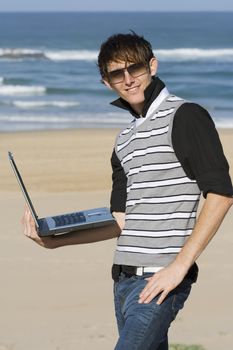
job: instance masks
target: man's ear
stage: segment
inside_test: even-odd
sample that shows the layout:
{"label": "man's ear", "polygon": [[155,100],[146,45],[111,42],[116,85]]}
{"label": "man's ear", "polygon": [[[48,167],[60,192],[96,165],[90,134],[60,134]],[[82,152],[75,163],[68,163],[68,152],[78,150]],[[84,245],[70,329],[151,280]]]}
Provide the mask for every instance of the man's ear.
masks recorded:
{"label": "man's ear", "polygon": [[151,75],[152,76],[156,75],[158,67],[158,62],[156,58],[154,57],[150,60],[149,64]]}

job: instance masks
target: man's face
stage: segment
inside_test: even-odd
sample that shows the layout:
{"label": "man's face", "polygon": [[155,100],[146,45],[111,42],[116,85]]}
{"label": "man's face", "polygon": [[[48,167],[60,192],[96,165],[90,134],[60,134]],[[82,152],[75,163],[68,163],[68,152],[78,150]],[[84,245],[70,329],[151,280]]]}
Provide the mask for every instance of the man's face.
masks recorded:
{"label": "man's face", "polygon": [[152,76],[156,74],[157,68],[157,62],[155,58],[152,58],[147,67],[139,64],[139,66],[132,62],[110,62],[107,67],[108,67],[109,79],[103,81],[109,88],[114,90],[117,94],[131,105],[134,110],[140,114],[142,110],[144,102],[144,91],[151,82]]}

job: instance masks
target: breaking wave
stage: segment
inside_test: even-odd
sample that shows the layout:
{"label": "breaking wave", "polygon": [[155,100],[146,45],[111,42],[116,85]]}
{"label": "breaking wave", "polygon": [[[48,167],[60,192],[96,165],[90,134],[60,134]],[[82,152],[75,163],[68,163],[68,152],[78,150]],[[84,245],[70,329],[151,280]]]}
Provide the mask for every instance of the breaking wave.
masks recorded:
{"label": "breaking wave", "polygon": [[15,48],[15,49],[5,48],[7,49],[0,49],[0,59],[15,60],[19,60],[32,59],[36,60],[41,59],[46,59],[54,61],[75,61],[79,60],[88,61],[96,60],[98,55],[98,51],[84,50],[63,50],[45,51],[26,49]]}
{"label": "breaking wave", "polygon": [[158,50],[154,52],[158,57],[160,60],[167,61],[190,61],[203,60],[212,61],[216,60],[229,61],[233,62],[233,48],[219,49],[210,49],[188,48],[176,48],[178,49],[174,49]]}
{"label": "breaking wave", "polygon": [[91,113],[72,114],[66,115],[44,114],[35,114],[31,113],[29,114],[20,114],[4,115],[0,115],[0,130],[12,130],[12,125],[14,125],[14,130],[23,130],[27,129],[27,124],[30,124],[30,129],[34,130],[38,130],[38,125],[45,129],[50,128],[54,128],[54,129],[62,127],[62,128],[69,127],[69,128],[76,127],[94,127],[92,126],[99,127],[114,126],[125,125],[127,122],[127,114],[121,113],[98,113],[94,115]]}
{"label": "breaking wave", "polygon": [[[98,55],[98,51],[94,50],[37,50],[18,48],[0,48],[0,59],[15,60],[19,59],[20,60],[32,59],[36,60],[45,59],[53,61],[90,61],[97,60]],[[173,49],[160,49],[154,50],[154,54],[162,61],[193,61],[197,60],[214,61],[216,60],[221,61],[228,61],[233,62],[233,48],[201,49],[203,48],[175,48]]]}
{"label": "breaking wave", "polygon": [[0,85],[0,95],[8,96],[8,95],[12,96],[17,95],[25,96],[38,95],[44,95],[46,92],[46,88],[42,86],[31,86],[13,85]]}
{"label": "breaking wave", "polygon": [[34,109],[46,107],[50,107],[67,108],[75,107],[80,105],[80,103],[79,102],[65,101],[13,101],[11,104],[16,107],[23,109]]}

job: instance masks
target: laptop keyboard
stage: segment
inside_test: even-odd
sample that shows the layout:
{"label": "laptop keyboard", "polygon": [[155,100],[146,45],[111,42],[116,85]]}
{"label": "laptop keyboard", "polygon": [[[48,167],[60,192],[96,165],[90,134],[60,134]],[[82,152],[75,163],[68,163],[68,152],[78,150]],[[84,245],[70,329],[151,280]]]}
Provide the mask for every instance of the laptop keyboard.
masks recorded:
{"label": "laptop keyboard", "polygon": [[70,225],[78,223],[82,223],[86,221],[86,219],[83,213],[81,212],[77,212],[79,213],[75,213],[58,216],[53,217],[54,221],[55,219],[56,227],[61,226]]}

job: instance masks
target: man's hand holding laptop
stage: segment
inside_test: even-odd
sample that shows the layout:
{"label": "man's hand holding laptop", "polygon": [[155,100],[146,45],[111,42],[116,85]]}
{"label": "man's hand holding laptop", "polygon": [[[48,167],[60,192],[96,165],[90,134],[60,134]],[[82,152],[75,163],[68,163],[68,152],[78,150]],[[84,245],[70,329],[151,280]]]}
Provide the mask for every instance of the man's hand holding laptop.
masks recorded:
{"label": "man's hand holding laptop", "polygon": [[23,225],[23,231],[24,235],[28,237],[34,241],[42,247],[50,249],[55,248],[53,236],[41,237],[38,235],[36,227],[35,222],[27,205],[25,208],[24,214],[21,221]]}
{"label": "man's hand holding laptop", "polygon": [[21,221],[23,225],[23,231],[24,235],[31,239],[39,245],[45,248],[52,249],[68,245],[80,244],[91,243],[118,237],[120,235],[122,228],[124,224],[124,213],[113,213],[113,217],[114,215],[116,220],[113,224],[101,227],[97,227],[83,230],[73,231],[66,234],[63,234],[51,236],[39,236],[37,230],[34,219],[32,216],[30,209],[26,205],[24,214]]}

